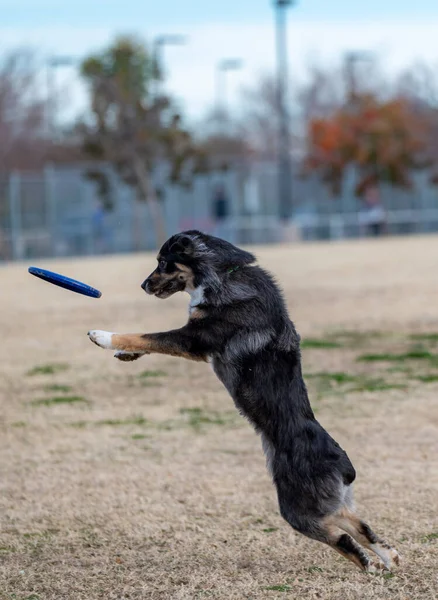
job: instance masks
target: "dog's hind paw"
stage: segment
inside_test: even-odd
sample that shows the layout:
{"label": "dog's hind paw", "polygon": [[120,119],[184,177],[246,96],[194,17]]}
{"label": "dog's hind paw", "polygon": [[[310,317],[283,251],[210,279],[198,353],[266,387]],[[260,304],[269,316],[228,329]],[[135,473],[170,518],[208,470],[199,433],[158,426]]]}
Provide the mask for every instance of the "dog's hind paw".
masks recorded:
{"label": "dog's hind paw", "polygon": [[381,574],[388,571],[389,570],[386,566],[383,561],[379,559],[374,559],[376,560],[370,561],[370,562],[366,568],[366,571],[371,574]]}
{"label": "dog's hind paw", "polygon": [[389,551],[391,562],[391,566],[393,565],[400,566],[400,556],[398,552],[393,548],[392,547]]}
{"label": "dog's hind paw", "polygon": [[129,362],[134,361],[138,359],[144,355],[141,353],[134,353],[122,351],[117,351],[114,355],[114,357],[121,361],[125,362]]}

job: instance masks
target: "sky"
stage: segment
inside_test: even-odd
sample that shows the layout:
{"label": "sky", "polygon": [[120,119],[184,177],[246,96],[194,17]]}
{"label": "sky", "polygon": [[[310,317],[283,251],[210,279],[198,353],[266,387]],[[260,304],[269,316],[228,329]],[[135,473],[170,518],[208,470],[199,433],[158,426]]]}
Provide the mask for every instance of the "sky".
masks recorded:
{"label": "sky", "polygon": [[[36,47],[41,55],[67,55],[78,59],[108,44],[116,34],[134,33],[150,41],[160,34],[182,34],[188,38],[184,46],[167,46],[164,53],[167,78],[165,85],[167,90],[176,96],[185,113],[192,121],[200,118],[215,102],[216,65],[224,58],[238,58],[242,60],[242,70],[229,73],[227,79],[227,103],[238,110],[241,88],[252,84],[259,75],[274,71],[275,64],[274,12],[270,0],[80,0],[0,0],[0,53],[7,49],[24,45]],[[372,51],[378,57],[389,77],[420,59],[438,65],[438,0],[368,0],[362,3],[355,0],[299,0],[288,11],[288,43],[289,65],[292,83],[302,81],[309,63],[332,65],[348,50]],[[86,106],[86,94],[72,66],[57,70],[56,81],[60,89],[71,88],[70,102],[65,101],[66,111],[81,112]]]}

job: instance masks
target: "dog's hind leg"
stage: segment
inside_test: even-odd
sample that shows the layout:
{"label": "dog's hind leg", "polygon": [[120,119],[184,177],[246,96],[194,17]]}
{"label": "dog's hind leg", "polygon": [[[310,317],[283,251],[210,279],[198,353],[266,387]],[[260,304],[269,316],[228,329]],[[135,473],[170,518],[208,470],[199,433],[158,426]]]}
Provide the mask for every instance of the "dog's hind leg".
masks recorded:
{"label": "dog's hind leg", "polygon": [[356,515],[347,509],[343,509],[331,517],[333,523],[354,538],[358,542],[365,547],[371,550],[381,559],[388,570],[391,570],[394,565],[399,565],[399,557],[398,552],[385,541],[376,535],[367,523],[363,521]]}
{"label": "dog's hind leg", "polygon": [[308,517],[302,518],[298,518],[293,512],[285,497],[281,498],[279,494],[280,513],[283,517],[295,530],[312,539],[327,544],[346,558],[357,565],[363,570],[369,572],[376,572],[384,569],[384,564],[380,561],[373,561],[362,547],[348,533],[343,533],[333,520],[332,516],[326,518],[320,519]]}

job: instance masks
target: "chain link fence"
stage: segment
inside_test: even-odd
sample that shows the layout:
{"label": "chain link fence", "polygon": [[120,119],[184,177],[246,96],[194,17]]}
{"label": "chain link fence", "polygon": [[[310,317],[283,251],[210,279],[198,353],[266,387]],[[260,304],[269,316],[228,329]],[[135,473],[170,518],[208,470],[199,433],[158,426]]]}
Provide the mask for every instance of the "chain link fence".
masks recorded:
{"label": "chain link fence", "polygon": [[[82,256],[106,253],[124,253],[154,249],[156,245],[154,229],[147,204],[138,202],[133,190],[112,176],[112,211],[104,210],[94,183],[87,178],[83,167],[47,168],[41,173],[13,173],[0,177],[0,260],[20,260],[44,257]],[[289,223],[281,223],[278,217],[276,168],[264,163],[247,170],[198,177],[189,191],[169,185],[162,188],[162,207],[168,235],[182,230],[195,228],[218,235],[238,244],[277,243],[287,240],[334,240],[367,235],[363,206],[354,194],[354,173],[347,174],[341,195],[334,198],[317,178],[305,179],[294,177],[293,196],[293,217]],[[394,235],[438,232],[438,190],[429,184],[427,173],[416,174],[413,190],[405,191],[382,187],[381,193],[385,214],[385,232]],[[220,221],[215,220],[212,209],[214,192],[219,183],[225,190],[229,205],[228,216]]]}

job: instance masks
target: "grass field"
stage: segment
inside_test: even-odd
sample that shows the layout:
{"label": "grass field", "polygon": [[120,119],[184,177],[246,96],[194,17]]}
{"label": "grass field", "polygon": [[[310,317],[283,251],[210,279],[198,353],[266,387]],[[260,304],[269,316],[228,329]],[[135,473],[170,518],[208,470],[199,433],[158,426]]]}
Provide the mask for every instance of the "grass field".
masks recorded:
{"label": "grass field", "polygon": [[0,345],[0,598],[21,600],[266,599],[275,598],[339,600],[430,600],[438,598],[438,237],[419,238],[256,249],[261,264],[274,272],[283,285],[292,317],[303,340],[304,371],[317,417],[349,454],[357,470],[356,501],[361,514],[401,552],[403,564],[394,574],[381,577],[366,575],[331,550],[294,533],[279,517],[274,489],[267,474],[259,439],[234,409],[232,402],[208,366],[155,355],[125,365],[90,343],[85,333],[92,328],[116,331],[154,331],[183,325],[187,315],[187,295],[163,301],[145,296],[139,285],[155,264],[152,256],[144,255],[87,260],[38,263],[86,281],[104,291],[101,300],[88,299],[56,288],[28,276],[25,264],[1,267],[0,328],[4,342]]}

